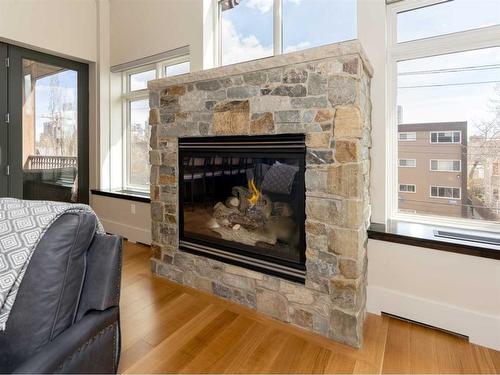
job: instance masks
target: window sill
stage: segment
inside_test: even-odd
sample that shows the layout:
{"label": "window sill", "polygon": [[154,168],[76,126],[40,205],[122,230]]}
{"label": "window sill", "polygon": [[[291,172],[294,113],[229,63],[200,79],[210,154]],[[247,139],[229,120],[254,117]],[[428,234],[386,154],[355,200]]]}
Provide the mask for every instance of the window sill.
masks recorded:
{"label": "window sill", "polygon": [[150,203],[150,198],[147,192],[134,191],[130,190],[121,190],[115,189],[117,190],[105,189],[92,189],[91,191],[93,195],[96,195],[109,197],[126,200],[139,202],[146,203]]}
{"label": "window sill", "polygon": [[437,250],[462,254],[492,259],[500,260],[500,246],[472,241],[457,239],[438,237],[435,234],[435,230],[440,230],[462,234],[466,234],[476,236],[484,236],[496,238],[500,238],[497,233],[469,230],[464,230],[456,228],[444,227],[393,220],[389,220],[387,225],[375,223],[372,223],[368,231],[368,237],[372,239],[434,249]]}

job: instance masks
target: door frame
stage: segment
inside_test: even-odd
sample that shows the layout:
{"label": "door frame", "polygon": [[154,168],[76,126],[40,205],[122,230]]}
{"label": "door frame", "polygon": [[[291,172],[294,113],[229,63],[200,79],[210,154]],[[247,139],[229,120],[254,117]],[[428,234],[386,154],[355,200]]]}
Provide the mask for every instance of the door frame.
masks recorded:
{"label": "door frame", "polygon": [[1,115],[0,122],[0,197],[5,197],[9,195],[9,178],[7,169],[9,164],[8,161],[8,150],[9,146],[8,137],[8,125],[6,116],[8,112],[8,70],[7,65],[8,49],[8,45],[0,42],[0,117]]}
{"label": "door frame", "polygon": [[78,202],[88,204],[89,200],[89,77],[87,64],[47,54],[16,46],[8,45],[8,55],[10,62],[8,91],[10,120],[9,131],[9,159],[10,169],[9,188],[10,196],[22,198],[23,187],[22,142],[23,138],[22,125],[22,59],[28,59],[42,63],[49,64],[77,71],[77,97],[78,101],[77,108],[78,113],[77,117],[78,125],[77,131],[78,157]]}

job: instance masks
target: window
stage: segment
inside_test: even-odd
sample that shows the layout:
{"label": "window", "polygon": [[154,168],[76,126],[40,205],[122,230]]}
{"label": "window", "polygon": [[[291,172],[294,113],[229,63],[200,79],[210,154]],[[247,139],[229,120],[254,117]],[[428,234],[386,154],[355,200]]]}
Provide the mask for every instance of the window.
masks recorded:
{"label": "window", "polygon": [[356,8],[356,0],[219,0],[219,65],[226,65],[270,56],[341,41],[355,39],[357,35]]}
{"label": "window", "polygon": [[492,175],[495,176],[499,176],[500,174],[500,162],[494,162],[492,166]]}
{"label": "window", "polygon": [[412,168],[416,167],[416,159],[399,159],[399,166],[402,167],[408,168]]}
{"label": "window", "polygon": [[399,132],[398,135],[398,140],[401,141],[416,141],[416,132]]}
{"label": "window", "polygon": [[430,167],[431,171],[456,172],[460,172],[461,170],[461,160],[445,160],[431,159],[430,163]]}
{"label": "window", "polygon": [[412,193],[416,193],[416,185],[412,184],[400,184],[399,187],[399,192]]}
{"label": "window", "polygon": [[180,56],[168,60],[129,70],[122,73],[124,91],[122,94],[124,142],[123,185],[124,190],[149,191],[149,176],[150,172],[149,159],[150,128],[148,123],[149,113],[149,93],[147,87],[148,80],[188,73],[190,69],[189,56]]}
{"label": "window", "polygon": [[[391,218],[452,225],[498,230],[500,211],[493,199],[492,188],[495,162],[500,163],[500,108],[497,104],[500,100],[500,2],[487,0],[407,0],[394,2],[387,6],[388,80],[388,113],[390,125],[391,141],[388,164],[394,166],[395,159],[399,160],[398,167],[389,168],[390,180],[395,182],[389,187],[389,210]],[[400,199],[401,185],[410,177],[425,182],[427,187],[418,190],[411,199]],[[415,158],[417,165],[429,163],[429,168],[421,168],[411,171],[400,168],[402,159]],[[400,130],[408,130],[417,134],[411,135]],[[413,215],[408,210],[417,211]]]}
{"label": "window", "polygon": [[431,143],[460,143],[461,141],[461,132],[459,131],[448,131],[446,132],[432,132],[430,133],[430,137]]}
{"label": "window", "polygon": [[147,82],[156,78],[156,69],[151,69],[145,71],[134,73],[129,74],[128,81],[129,87],[129,91],[135,91],[147,89]]}
{"label": "window", "polygon": [[356,1],[346,0],[308,0],[304,1],[290,0],[283,0],[282,4],[283,22],[283,52],[290,52],[306,48],[314,47],[347,40],[355,39],[357,34],[356,26]]}
{"label": "window", "polygon": [[173,62],[170,64],[165,64],[163,72],[163,75],[166,77],[179,76],[177,75],[189,73],[191,70],[191,64],[188,60],[183,62]]}
{"label": "window", "polygon": [[150,131],[148,122],[149,110],[149,103],[148,99],[140,99],[138,100],[130,100],[128,103],[128,115],[129,119],[127,129],[128,150],[127,151],[127,188],[140,189],[149,186],[149,145]]}
{"label": "window", "polygon": [[456,187],[431,186],[430,189],[430,196],[434,198],[445,198],[460,199],[461,195],[461,189]]}
{"label": "window", "polygon": [[496,188],[494,189],[493,190],[493,198],[495,201],[499,201],[499,190],[500,189]]}

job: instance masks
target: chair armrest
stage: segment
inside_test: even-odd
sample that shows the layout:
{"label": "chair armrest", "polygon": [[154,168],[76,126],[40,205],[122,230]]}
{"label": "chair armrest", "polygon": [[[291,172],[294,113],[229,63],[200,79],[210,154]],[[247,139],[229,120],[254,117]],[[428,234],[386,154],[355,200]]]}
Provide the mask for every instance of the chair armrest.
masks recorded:
{"label": "chair armrest", "polygon": [[118,364],[120,348],[119,315],[119,307],[113,307],[103,311],[94,311],[86,315],[78,322],[63,332],[51,342],[46,345],[32,357],[16,369],[13,373],[116,373]]}

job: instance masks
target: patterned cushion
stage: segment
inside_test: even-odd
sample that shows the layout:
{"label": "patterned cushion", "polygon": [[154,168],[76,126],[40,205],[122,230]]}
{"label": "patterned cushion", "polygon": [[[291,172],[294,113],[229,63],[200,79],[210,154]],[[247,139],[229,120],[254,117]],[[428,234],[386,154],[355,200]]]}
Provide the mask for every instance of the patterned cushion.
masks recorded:
{"label": "patterned cushion", "polygon": [[262,189],[270,192],[282,194],[290,194],[292,189],[292,185],[296,174],[299,170],[299,167],[281,163],[277,161],[269,170],[265,175],[262,185]]}

